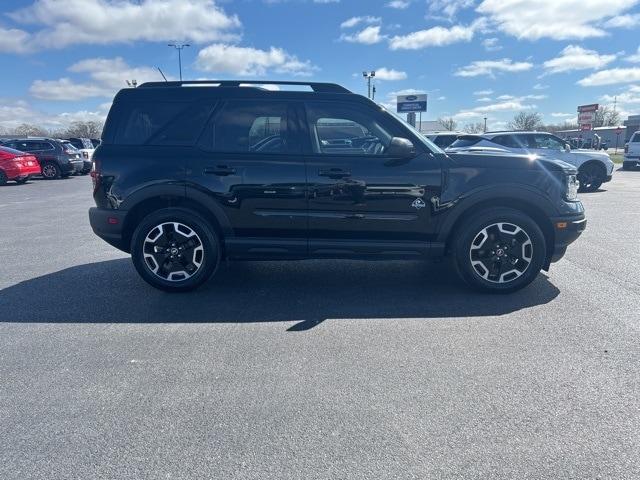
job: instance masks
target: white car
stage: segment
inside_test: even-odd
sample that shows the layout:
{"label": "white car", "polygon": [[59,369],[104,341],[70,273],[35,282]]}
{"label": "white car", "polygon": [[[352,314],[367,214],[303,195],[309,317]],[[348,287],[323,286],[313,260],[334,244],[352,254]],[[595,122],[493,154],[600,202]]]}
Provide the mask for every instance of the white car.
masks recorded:
{"label": "white car", "polygon": [[614,164],[607,153],[583,149],[571,149],[570,145],[560,138],[552,134],[544,132],[530,132],[514,131],[512,132],[490,132],[474,135],[470,134],[461,136],[446,150],[447,152],[464,151],[469,151],[470,147],[479,148],[500,148],[513,153],[534,155],[563,161],[572,165],[578,169],[578,179],[580,183],[580,191],[585,192],[597,191],[602,184],[612,179]]}
{"label": "white car", "polygon": [[631,169],[640,167],[640,131],[636,131],[632,136],[629,141],[627,145],[625,145],[625,150],[623,166],[624,169]]}

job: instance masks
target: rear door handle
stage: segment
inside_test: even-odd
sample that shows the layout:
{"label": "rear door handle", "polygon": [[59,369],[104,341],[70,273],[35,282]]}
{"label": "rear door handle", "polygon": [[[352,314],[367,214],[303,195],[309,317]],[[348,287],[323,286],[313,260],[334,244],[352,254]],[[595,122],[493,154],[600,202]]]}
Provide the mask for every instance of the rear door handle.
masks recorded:
{"label": "rear door handle", "polygon": [[232,175],[236,173],[236,169],[229,167],[225,165],[219,165],[215,167],[206,167],[204,170],[204,174],[208,174],[221,176],[225,176]]}
{"label": "rear door handle", "polygon": [[351,176],[351,172],[344,170],[340,168],[331,168],[327,169],[321,169],[317,175],[327,177],[334,179],[346,178]]}

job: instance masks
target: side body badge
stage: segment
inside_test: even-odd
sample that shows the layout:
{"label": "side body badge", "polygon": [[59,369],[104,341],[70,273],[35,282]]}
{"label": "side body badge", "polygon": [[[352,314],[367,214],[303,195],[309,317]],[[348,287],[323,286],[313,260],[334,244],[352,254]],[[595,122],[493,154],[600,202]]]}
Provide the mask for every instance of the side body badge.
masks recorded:
{"label": "side body badge", "polygon": [[426,205],[424,201],[420,198],[416,198],[411,204],[412,207],[418,209],[420,209],[426,207]]}

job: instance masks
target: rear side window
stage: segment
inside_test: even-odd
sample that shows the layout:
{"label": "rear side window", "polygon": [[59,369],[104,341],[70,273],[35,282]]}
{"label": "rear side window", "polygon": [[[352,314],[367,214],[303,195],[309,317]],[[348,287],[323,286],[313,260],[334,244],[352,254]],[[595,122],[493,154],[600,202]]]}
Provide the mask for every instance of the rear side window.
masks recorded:
{"label": "rear side window", "polygon": [[500,135],[492,139],[492,142],[510,148],[524,148],[526,147],[521,138],[517,136],[513,135]]}
{"label": "rear side window", "polygon": [[478,136],[466,135],[458,137],[451,145],[451,148],[460,148],[469,147],[477,144],[482,138]]}
{"label": "rear side window", "polygon": [[252,152],[264,154],[287,153],[296,153],[301,151],[301,144],[292,126],[293,108],[288,102],[250,101],[233,100],[226,103],[215,117],[206,137],[206,147],[218,152],[239,153],[248,153]]}
{"label": "rear side window", "polygon": [[631,138],[630,141],[632,143],[640,143],[640,132],[635,132]]}
{"label": "rear side window", "polygon": [[433,141],[438,147],[443,148],[443,149],[448,147],[457,139],[457,135],[437,135],[433,140]]}
{"label": "rear side window", "polygon": [[184,103],[165,103],[158,102],[154,103],[133,103],[121,107],[119,122],[115,138],[115,144],[134,145],[143,145],[171,121],[178,113],[185,109],[187,105]]}
{"label": "rear side window", "polygon": [[85,148],[84,143],[83,145],[82,139],[69,139],[69,143],[78,149],[82,149]]}

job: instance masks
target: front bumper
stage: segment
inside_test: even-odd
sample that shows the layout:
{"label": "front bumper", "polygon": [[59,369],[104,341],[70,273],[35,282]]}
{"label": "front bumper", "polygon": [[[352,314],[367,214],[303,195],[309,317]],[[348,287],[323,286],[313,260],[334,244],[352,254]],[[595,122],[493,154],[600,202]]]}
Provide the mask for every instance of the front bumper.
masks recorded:
{"label": "front bumper", "polygon": [[130,247],[123,234],[125,219],[128,211],[106,209],[94,207],[89,209],[89,218],[91,227],[96,235],[111,245],[123,251],[129,253]]}
{"label": "front bumper", "polygon": [[587,224],[587,220],[584,214],[567,217],[556,217],[551,219],[554,230],[554,243],[553,250],[550,257],[549,263],[553,263],[559,261],[564,255],[568,246],[576,240],[585,231]]}
{"label": "front bumper", "polygon": [[85,174],[89,173],[92,169],[93,162],[89,159],[84,159],[83,162],[83,166],[81,172],[81,173]]}

